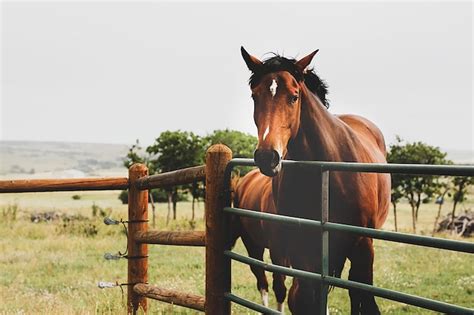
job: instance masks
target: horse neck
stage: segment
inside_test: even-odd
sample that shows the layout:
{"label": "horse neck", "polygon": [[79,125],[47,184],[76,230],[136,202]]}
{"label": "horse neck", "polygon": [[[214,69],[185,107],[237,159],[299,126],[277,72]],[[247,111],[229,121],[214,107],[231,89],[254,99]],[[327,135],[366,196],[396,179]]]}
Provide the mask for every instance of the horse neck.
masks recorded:
{"label": "horse neck", "polygon": [[340,119],[330,113],[317,97],[311,92],[310,92],[303,83],[302,94],[300,120],[300,126],[296,137],[288,144],[288,154],[290,159],[299,160],[341,161],[355,161],[353,137],[350,136],[348,128]]}

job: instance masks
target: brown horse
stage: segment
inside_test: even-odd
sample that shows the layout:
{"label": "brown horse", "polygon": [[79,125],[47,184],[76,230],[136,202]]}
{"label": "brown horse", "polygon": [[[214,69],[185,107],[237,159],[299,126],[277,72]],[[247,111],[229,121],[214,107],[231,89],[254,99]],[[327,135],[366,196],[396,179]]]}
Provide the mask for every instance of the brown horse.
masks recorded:
{"label": "brown horse", "polygon": [[[307,218],[317,220],[321,219],[319,206],[321,201],[320,169],[289,168],[281,169],[281,159],[378,163],[385,163],[386,150],[383,135],[373,123],[364,118],[353,115],[333,115],[327,110],[326,85],[312,70],[307,69],[317,51],[297,61],[276,55],[262,62],[241,48],[242,55],[252,74],[250,82],[254,104],[254,120],[258,129],[258,144],[254,156],[255,161],[261,172],[272,178],[272,189],[278,214]],[[386,218],[390,201],[390,176],[386,174],[339,172],[331,172],[330,179],[329,220],[333,222],[375,228],[381,227]],[[346,258],[351,261],[349,280],[372,284],[374,251],[372,239],[340,232],[331,232],[329,238],[329,271],[332,275],[340,277]],[[286,251],[290,263],[293,268],[321,273],[321,234],[318,230],[297,227],[287,228],[280,226],[277,236],[279,245]],[[320,306],[320,286],[318,282],[295,278],[289,293],[289,307],[293,314],[316,314]],[[381,314],[373,296],[369,293],[350,289],[351,314]]]}
{"label": "brown horse", "polygon": [[[269,249],[272,262],[279,265],[287,266],[285,256],[280,250],[281,246],[274,242],[278,238],[274,235],[277,232],[275,224],[267,221],[255,220],[244,217],[235,217],[232,226],[234,236],[232,242],[235,243],[236,239],[240,237],[250,257],[262,260],[265,247]],[[271,178],[264,175],[256,168],[247,174],[235,185],[234,192],[234,207],[276,214],[276,209],[274,203],[272,192],[272,182]],[[277,301],[277,309],[283,312],[283,303],[286,297],[285,276],[277,273],[273,273],[273,288]],[[268,306],[268,283],[265,275],[265,271],[260,267],[252,266],[251,269],[257,280],[257,288],[261,293],[263,305]]]}

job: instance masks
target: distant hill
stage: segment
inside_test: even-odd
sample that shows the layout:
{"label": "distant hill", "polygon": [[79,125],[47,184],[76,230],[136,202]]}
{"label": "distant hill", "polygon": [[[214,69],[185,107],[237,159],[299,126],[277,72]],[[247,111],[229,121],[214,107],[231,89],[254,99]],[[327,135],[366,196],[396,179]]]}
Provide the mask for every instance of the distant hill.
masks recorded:
{"label": "distant hill", "polygon": [[54,142],[14,141],[0,141],[0,176],[13,175],[12,177],[39,177],[40,174],[46,177],[75,177],[114,174],[127,174],[127,170],[123,167],[122,162],[128,151],[128,146],[119,144],[105,144]]}
{"label": "distant hill", "polygon": [[[114,144],[102,144],[84,143],[17,141],[0,141],[0,177],[5,178],[56,178],[73,177],[96,176],[127,176],[127,170],[123,167],[122,162],[128,151],[128,145]],[[474,164],[474,154],[472,151],[448,150],[448,158],[458,164]]]}

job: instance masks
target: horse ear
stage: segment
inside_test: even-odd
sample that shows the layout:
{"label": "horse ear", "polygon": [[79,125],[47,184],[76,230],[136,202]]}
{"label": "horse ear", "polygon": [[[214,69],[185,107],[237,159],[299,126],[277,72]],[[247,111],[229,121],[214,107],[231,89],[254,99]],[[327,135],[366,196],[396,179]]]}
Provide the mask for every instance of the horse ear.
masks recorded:
{"label": "horse ear", "polygon": [[319,48],[308,55],[304,57],[295,63],[295,64],[301,72],[304,72],[311,62],[313,58],[319,50]]}
{"label": "horse ear", "polygon": [[241,46],[241,53],[244,60],[246,64],[250,71],[255,72],[262,66],[262,62],[258,59],[255,57],[251,55],[245,50],[243,46]]}

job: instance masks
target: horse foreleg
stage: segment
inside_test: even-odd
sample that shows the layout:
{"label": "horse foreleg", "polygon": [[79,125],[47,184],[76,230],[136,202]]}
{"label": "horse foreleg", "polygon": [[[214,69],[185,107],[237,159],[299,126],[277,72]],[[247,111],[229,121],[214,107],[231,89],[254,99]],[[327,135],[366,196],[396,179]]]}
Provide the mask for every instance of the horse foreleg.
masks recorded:
{"label": "horse foreleg", "polygon": [[[285,276],[286,275],[274,272],[273,275],[273,289],[277,302],[277,310],[283,313],[284,311],[284,301],[286,297],[287,289],[285,285]],[[270,256],[273,264],[284,266],[289,266],[283,254],[278,250],[270,249]]]}
{"label": "horse foreleg", "polygon": [[[288,296],[288,303],[290,310],[293,315],[310,315],[319,314],[320,302],[319,298],[320,294],[319,285],[318,281],[301,278],[294,278]],[[294,269],[304,270],[310,272],[320,272],[320,268],[316,255],[311,255],[311,252],[306,251],[306,253],[295,251],[289,254],[289,262]],[[299,242],[299,244],[303,244],[303,242]]]}
{"label": "horse foreleg", "polygon": [[[354,247],[349,258],[351,262],[351,267],[349,273],[349,280],[373,285],[373,267],[374,255],[373,242],[371,238],[362,238]],[[351,315],[378,315],[380,312],[373,295],[367,292],[351,289],[349,291],[351,303]]]}
{"label": "horse foreleg", "polygon": [[[256,266],[250,266],[251,270],[257,280],[257,288],[261,294],[262,302],[263,306],[268,306],[268,282],[263,268]],[[257,259],[263,261],[264,247],[260,246],[254,242],[249,236],[243,235],[242,240],[247,250],[248,254],[251,258]]]}

